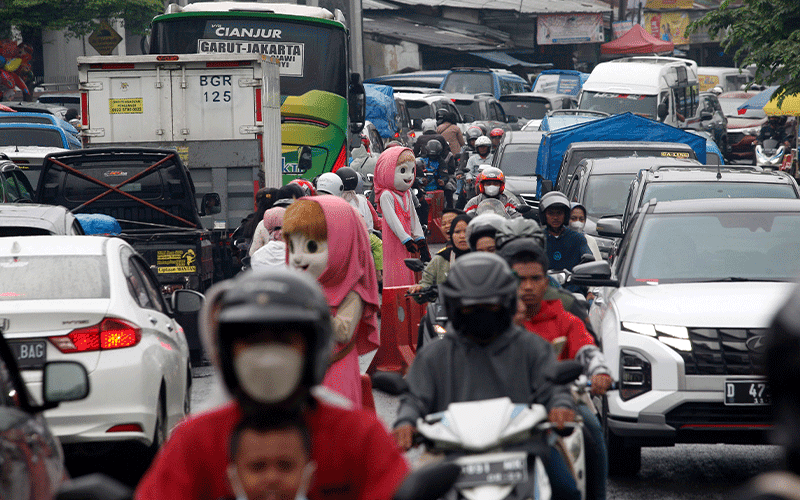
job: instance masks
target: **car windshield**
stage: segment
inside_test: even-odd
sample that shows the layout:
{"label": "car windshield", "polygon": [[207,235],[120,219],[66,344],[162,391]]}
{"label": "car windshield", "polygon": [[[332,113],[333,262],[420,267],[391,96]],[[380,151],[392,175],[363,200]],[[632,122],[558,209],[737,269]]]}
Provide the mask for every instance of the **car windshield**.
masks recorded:
{"label": "car windshield", "polygon": [[654,283],[684,283],[714,281],[778,280],[792,282],[800,272],[800,213],[744,212],[728,212],[730,213],[652,214],[644,221],[635,245],[627,286]]}
{"label": "car windshield", "polygon": [[682,182],[666,183],[667,182],[649,183],[642,197],[640,205],[654,198],[660,201],[715,198],[774,198],[793,199],[798,197],[794,189],[789,184],[780,184],[749,182]]}
{"label": "car windshield", "polygon": [[521,119],[543,119],[547,112],[551,110],[552,106],[548,99],[522,99],[518,100],[504,99],[501,103],[506,115],[516,116]]}
{"label": "car windshield", "polygon": [[503,150],[497,167],[501,169],[506,176],[534,176],[535,174],[539,144],[507,144]]}
{"label": "car windshield", "polygon": [[66,255],[24,256],[0,257],[0,301],[29,300],[96,299],[110,297],[108,281],[108,266],[105,256]]}
{"label": "car windshield", "polygon": [[588,217],[595,221],[604,216],[623,214],[627,198],[630,183],[635,177],[635,173],[626,173],[622,174],[590,175],[587,182],[585,199],[583,204],[586,208]]}
{"label": "car windshield", "polygon": [[613,115],[628,112],[651,119],[656,119],[656,95],[622,94],[610,92],[598,92],[584,91],[579,104],[579,109],[585,109],[605,112]]}
{"label": "car windshield", "polygon": [[719,98],[718,100],[723,112],[727,117],[742,118],[763,118],[767,116],[762,109],[748,109],[740,115],[737,108],[744,103],[748,99],[723,98]]}
{"label": "car windshield", "polygon": [[452,72],[446,77],[441,89],[448,93],[464,93],[468,94],[487,93],[494,94],[491,74],[487,72]]}

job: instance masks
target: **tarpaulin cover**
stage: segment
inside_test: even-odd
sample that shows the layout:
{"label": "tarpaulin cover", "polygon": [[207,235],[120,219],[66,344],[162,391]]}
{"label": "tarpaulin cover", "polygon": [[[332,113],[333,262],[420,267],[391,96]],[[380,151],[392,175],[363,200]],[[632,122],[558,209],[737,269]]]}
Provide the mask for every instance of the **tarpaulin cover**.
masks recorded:
{"label": "tarpaulin cover", "polygon": [[113,217],[102,214],[75,214],[75,216],[81,225],[85,234],[90,235],[119,235],[121,232],[121,228],[117,220]]}
{"label": "tarpaulin cover", "polygon": [[601,54],[648,54],[670,52],[675,48],[672,42],[660,40],[645,31],[641,25],[635,24],[631,29],[618,39],[605,43],[601,45]]}
{"label": "tarpaulin cover", "polygon": [[536,172],[541,178],[551,180],[555,186],[563,156],[570,145],[575,142],[604,141],[673,142],[687,144],[695,151],[698,161],[706,163],[706,139],[702,137],[650,119],[638,116],[629,112],[550,132],[544,135],[538,153]]}
{"label": "tarpaulin cover", "polygon": [[396,118],[396,107],[394,99],[394,91],[392,87],[386,85],[370,84],[364,84],[366,96],[366,119],[374,125],[382,138],[392,138],[397,131]]}

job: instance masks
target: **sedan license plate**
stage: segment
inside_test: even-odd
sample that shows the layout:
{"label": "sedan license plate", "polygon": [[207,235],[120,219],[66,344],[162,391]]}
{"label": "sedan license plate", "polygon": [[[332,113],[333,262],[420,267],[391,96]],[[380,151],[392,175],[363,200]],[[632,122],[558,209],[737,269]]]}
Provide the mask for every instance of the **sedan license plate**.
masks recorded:
{"label": "sedan license plate", "polygon": [[528,478],[527,453],[501,453],[461,457],[457,462],[461,467],[461,473],[455,485],[462,488],[488,484],[514,484],[526,482]]}
{"label": "sedan license plate", "polygon": [[746,381],[740,380],[735,381],[725,381],[725,405],[765,406],[771,404],[771,398],[769,384],[763,380],[750,380]]}
{"label": "sedan license plate", "polygon": [[42,368],[46,360],[46,341],[42,340],[30,340],[32,341],[8,342],[11,348],[20,369],[29,369]]}

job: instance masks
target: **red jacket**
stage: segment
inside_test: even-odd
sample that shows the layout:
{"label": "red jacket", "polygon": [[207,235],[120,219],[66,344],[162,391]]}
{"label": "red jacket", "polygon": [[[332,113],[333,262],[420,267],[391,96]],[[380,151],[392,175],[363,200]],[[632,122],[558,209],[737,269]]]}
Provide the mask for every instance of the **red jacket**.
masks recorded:
{"label": "red jacket", "polygon": [[560,300],[547,300],[542,302],[540,310],[534,317],[527,320],[524,325],[526,329],[537,334],[551,343],[561,337],[566,337],[566,344],[558,356],[558,360],[574,359],[579,349],[586,345],[596,345],[580,319],[564,310]]}
{"label": "red jacket", "polygon": [[[318,401],[317,407],[308,413],[306,421],[312,437],[312,457],[317,466],[312,487],[308,495],[310,499],[389,500],[408,471],[407,463],[395,443],[374,413],[340,408]],[[177,426],[138,485],[135,496],[136,500],[216,500],[222,497],[235,498],[225,473],[229,462],[228,450],[231,433],[241,417],[238,405],[232,402],[215,410],[189,417]]]}

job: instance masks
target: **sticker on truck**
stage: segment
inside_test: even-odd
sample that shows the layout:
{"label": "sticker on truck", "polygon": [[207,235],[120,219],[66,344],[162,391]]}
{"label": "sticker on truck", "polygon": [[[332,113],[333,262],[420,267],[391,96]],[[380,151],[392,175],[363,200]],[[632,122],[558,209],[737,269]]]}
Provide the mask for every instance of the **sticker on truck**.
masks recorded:
{"label": "sticker on truck", "polygon": [[110,114],[143,114],[143,98],[109,98],[109,110]]}
{"label": "sticker on truck", "polygon": [[157,251],[156,261],[157,272],[160,274],[183,273],[194,273],[197,271],[196,266],[196,252],[192,249],[186,250],[161,250]]}
{"label": "sticker on truck", "polygon": [[688,159],[691,155],[687,152],[668,152],[662,151],[661,154],[662,157],[666,157],[681,158]]}
{"label": "sticker on truck", "polygon": [[304,43],[278,42],[264,42],[228,40],[219,40],[199,39],[197,53],[222,53],[245,54],[261,54],[274,57],[280,60],[280,76],[286,76],[303,77]]}

